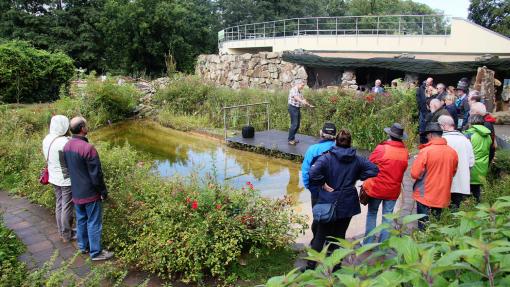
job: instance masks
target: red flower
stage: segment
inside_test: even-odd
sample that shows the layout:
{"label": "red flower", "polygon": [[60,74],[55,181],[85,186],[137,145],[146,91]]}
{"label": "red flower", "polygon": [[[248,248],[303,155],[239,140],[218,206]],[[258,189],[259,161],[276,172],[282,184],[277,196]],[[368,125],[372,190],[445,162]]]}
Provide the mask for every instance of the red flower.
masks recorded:
{"label": "red flower", "polygon": [[221,207],[221,204],[217,204],[216,207],[216,209],[219,209],[217,210],[221,209],[222,205]]}
{"label": "red flower", "polygon": [[338,99],[338,97],[336,96],[334,96],[330,98],[331,103],[334,103],[332,104],[337,103]]}
{"label": "red flower", "polygon": [[186,199],[186,203],[188,203],[188,205],[191,201],[191,200],[188,196]]}
{"label": "red flower", "polygon": [[247,184],[250,190],[254,190],[254,187],[252,183],[251,182],[247,182]]}
{"label": "red flower", "polygon": [[198,208],[198,204],[197,200],[194,200],[192,203],[191,208],[195,210],[196,209]]}
{"label": "red flower", "polygon": [[367,97],[366,95],[366,100],[368,103],[372,103],[374,100],[374,96],[372,95],[368,95]]}

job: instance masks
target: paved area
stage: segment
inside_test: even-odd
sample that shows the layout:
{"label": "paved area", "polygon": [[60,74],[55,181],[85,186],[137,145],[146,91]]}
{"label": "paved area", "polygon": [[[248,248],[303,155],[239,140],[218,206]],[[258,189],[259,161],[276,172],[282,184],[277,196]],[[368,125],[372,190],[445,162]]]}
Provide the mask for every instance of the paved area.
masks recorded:
{"label": "paved area", "polygon": [[[54,215],[44,208],[40,206],[30,203],[27,199],[14,197],[5,192],[0,191],[0,210],[3,215],[3,219],[6,226],[14,231],[27,247],[27,251],[18,258],[25,263],[30,270],[43,266],[45,262],[49,260],[56,251],[58,251],[58,256],[52,269],[58,268],[63,261],[71,259],[76,254],[77,250],[75,243],[62,243],[56,228]],[[70,269],[73,272],[79,277],[84,277],[90,272],[90,268],[87,262],[88,256],[80,254]],[[123,283],[128,286],[136,286],[145,281],[149,275],[139,272],[130,272]],[[160,286],[162,283],[158,278],[152,277],[151,278],[148,286]],[[95,262],[94,265],[102,263]]]}

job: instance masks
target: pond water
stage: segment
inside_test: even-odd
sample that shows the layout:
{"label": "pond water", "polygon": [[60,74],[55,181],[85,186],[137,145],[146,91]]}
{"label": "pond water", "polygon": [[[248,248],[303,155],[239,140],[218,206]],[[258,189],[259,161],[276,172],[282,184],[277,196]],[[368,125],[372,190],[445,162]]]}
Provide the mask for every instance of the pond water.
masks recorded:
{"label": "pond water", "polygon": [[235,187],[245,186],[250,181],[263,196],[273,198],[280,198],[285,195],[291,198],[295,206],[299,210],[300,203],[309,202],[309,195],[304,190],[300,177],[300,164],[292,161],[280,159],[227,147],[218,140],[199,135],[178,131],[160,126],[156,123],[147,121],[128,121],[97,130],[91,135],[94,140],[105,141],[115,144],[123,144],[127,142],[137,150],[147,153],[155,160],[156,166],[155,172],[164,177],[170,177],[177,174],[184,176],[195,174],[202,178],[209,176],[215,177],[219,182],[223,182]]}

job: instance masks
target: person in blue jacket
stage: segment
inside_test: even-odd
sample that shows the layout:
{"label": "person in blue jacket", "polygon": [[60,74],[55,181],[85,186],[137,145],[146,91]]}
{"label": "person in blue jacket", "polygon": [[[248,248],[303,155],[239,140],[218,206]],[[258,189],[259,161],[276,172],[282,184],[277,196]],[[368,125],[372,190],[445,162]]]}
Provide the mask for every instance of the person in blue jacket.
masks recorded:
{"label": "person in blue jacket", "polygon": [[[302,165],[302,178],[304,186],[310,191],[311,197],[311,202],[312,208],[316,204],[318,197],[320,187],[314,186],[310,186],[309,181],[309,170],[312,164],[324,153],[331,149],[335,145],[336,127],[332,122],[326,122],[320,132],[320,136],[321,140],[316,144],[310,146],[306,151]],[[313,237],[315,235],[317,225],[314,221],[311,226]]]}
{"label": "person in blue jacket", "polygon": [[[378,167],[367,159],[356,154],[356,149],[351,147],[351,134],[347,130],[341,129],[336,137],[336,144],[330,151],[318,158],[309,171],[310,186],[318,186],[320,189],[317,204],[324,203],[332,203],[336,202],[336,207],[334,216],[330,222],[317,222],[317,228],[315,237],[312,243],[312,248],[320,253],[328,237],[340,238],[345,239],[346,232],[352,217],[361,212],[358,194],[355,184],[358,180],[365,180],[378,175],[379,171]],[[315,262],[308,261],[307,267],[312,269],[315,268]],[[331,244],[329,248],[331,252],[339,246]]]}

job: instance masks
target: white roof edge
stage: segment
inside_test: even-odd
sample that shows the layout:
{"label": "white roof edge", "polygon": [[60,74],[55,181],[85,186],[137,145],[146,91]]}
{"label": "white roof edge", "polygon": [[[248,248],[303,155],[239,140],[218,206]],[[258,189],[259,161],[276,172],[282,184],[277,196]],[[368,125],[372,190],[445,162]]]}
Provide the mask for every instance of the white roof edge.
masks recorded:
{"label": "white roof edge", "polygon": [[454,17],[451,19],[460,20],[466,22],[479,28],[481,28],[481,29],[491,33],[504,39],[510,41],[510,38],[506,36],[494,31],[480,25],[466,19],[459,17]]}

